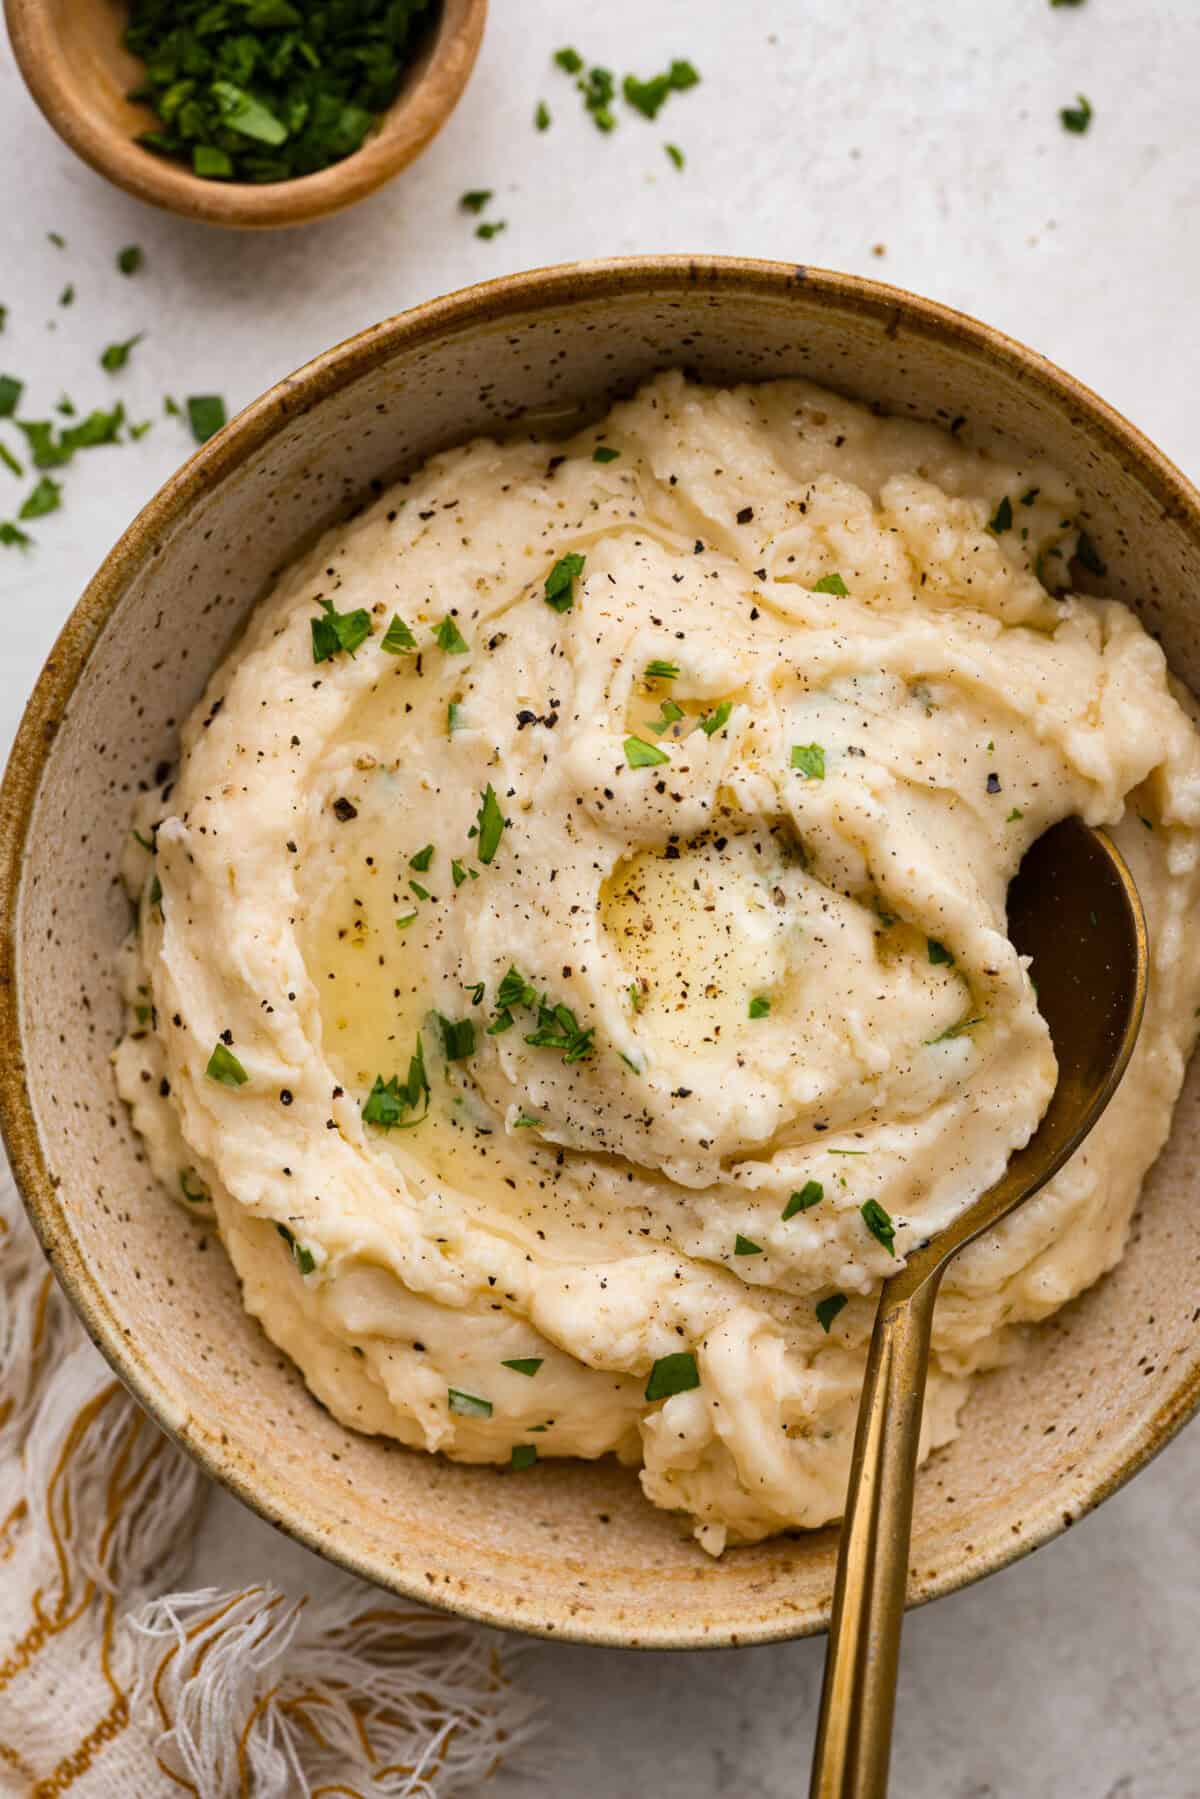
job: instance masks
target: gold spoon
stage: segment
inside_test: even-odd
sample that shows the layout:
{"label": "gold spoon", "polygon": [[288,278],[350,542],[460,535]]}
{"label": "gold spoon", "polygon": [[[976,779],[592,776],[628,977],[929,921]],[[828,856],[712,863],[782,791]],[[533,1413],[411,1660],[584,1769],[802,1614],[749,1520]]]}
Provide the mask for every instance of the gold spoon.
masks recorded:
{"label": "gold spoon", "polygon": [[1139,1030],[1146,997],[1148,948],[1143,910],[1129,869],[1108,836],[1072,818],[1049,830],[1031,846],[1008,890],[1008,928],[1013,944],[1031,959],[1040,1010],[1048,1026],[1058,1063],[1058,1082],[1035,1136],[1011,1157],[1004,1175],[947,1228],[915,1251],[882,1289],[864,1378],[842,1530],[810,1792],[811,1799],[881,1799],[886,1792],[901,1629],[906,1595],[914,1483],[934,1307],[942,1275],[954,1255],[1043,1186],[1065,1163],[1097,1121],[1121,1080]]}

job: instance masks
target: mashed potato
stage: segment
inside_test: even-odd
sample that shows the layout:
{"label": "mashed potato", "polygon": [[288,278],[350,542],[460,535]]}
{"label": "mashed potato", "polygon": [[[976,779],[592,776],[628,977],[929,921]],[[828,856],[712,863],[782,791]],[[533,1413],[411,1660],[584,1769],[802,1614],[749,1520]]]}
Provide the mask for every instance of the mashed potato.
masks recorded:
{"label": "mashed potato", "polygon": [[885,419],[800,381],[716,392],[667,374],[567,444],[479,441],[436,458],[295,564],[259,609],[186,729],[178,777],[140,802],[126,873],[140,913],[125,964],[129,1018],[116,1072],[158,1174],[189,1205],[212,1210],[252,1313],[344,1423],[456,1458],[528,1468],[538,1457],[619,1454],[657,1506],[689,1512],[707,1549],[839,1515],[876,1295],[903,1257],[993,1181],[1035,1128],[1055,1083],[1055,1061],[1030,978],[1005,934],[1005,888],[1032,839],[1065,814],[1112,826],[1145,898],[1155,952],[1149,1011],[1125,1085],[1086,1147],[1042,1194],[953,1265],[937,1314],[923,1451],[951,1438],[970,1378],[1119,1259],[1143,1175],[1162,1145],[1196,1026],[1200,742],[1157,646],[1122,605],[1070,592],[1073,568],[1103,566],[1076,524],[1076,495],[1051,468],[1006,465],[931,427]]}

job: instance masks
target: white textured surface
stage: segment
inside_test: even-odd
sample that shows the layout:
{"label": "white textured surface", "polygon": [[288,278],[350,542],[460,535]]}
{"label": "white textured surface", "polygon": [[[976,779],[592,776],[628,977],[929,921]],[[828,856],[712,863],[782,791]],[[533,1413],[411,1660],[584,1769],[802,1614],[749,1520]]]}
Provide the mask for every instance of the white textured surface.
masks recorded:
{"label": "white textured surface", "polygon": [[[182,427],[161,417],[161,394],[223,391],[232,410],[309,356],[373,320],[437,293],[518,268],[590,255],[677,250],[776,256],[881,276],[969,310],[1045,351],[1122,408],[1195,478],[1200,475],[1194,312],[1200,273],[1200,176],[1195,131],[1200,11],[1194,0],[972,1],[789,0],[611,0],[603,10],[551,0],[496,0],[481,61],[459,112],[419,164],[353,213],[298,233],[248,238],[218,234],[142,209],[81,166],[41,122],[0,44],[0,163],[8,175],[0,236],[1,368],[27,380],[26,416],[45,416],[65,387],[82,409],[124,397],[132,415],[158,421],[140,445],[86,455],[65,472],[65,510],[40,524],[33,556],[0,549],[0,750],[6,749],[30,683],[79,590],[114,538],[189,448]],[[907,1628],[893,1787],[903,1799],[1191,1799],[1199,1792],[1200,1709],[1194,1663],[1200,1624],[1200,1432],[1193,1430],[1099,1514],[1021,1566],[913,1616]],[[505,1791],[534,1796],[780,1799],[804,1792],[820,1668],[818,1643],[687,1658],[551,1647],[534,1650],[528,1676],[551,1703],[540,1773],[506,1778]],[[627,112],[611,140],[597,135],[549,53],[567,40],[592,59],[647,75],[677,54],[697,62],[704,86],[670,101],[654,126]],[[268,1571],[320,1582],[322,1567],[218,1496],[198,1552],[207,1579]],[[455,202],[464,188],[492,185],[507,232],[481,243]],[[115,380],[96,366],[103,344],[145,328],[149,336]],[[1088,136],[1065,135],[1056,113],[1082,89],[1096,108]],[[115,249],[131,241],[146,247],[146,272],[128,281],[112,268]],[[0,516],[11,516],[25,489],[0,468]],[[687,151],[688,168],[676,175],[661,149],[668,138]],[[555,113],[548,135],[530,125],[538,97]],[[55,303],[66,282],[77,288],[72,308]]]}

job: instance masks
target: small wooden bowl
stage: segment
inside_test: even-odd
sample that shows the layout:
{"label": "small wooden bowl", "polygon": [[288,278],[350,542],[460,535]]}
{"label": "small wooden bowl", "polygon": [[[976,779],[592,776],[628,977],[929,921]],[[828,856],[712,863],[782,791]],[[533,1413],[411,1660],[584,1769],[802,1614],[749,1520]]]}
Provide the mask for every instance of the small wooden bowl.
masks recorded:
{"label": "small wooden bowl", "polygon": [[274,227],[300,224],[348,206],[374,191],[412,161],[445,123],[466,85],[482,39],[488,0],[445,0],[390,109],[359,150],[325,169],[298,179],[268,184],[232,183],[195,176],[188,167],[139,146],[135,136],[155,124],[152,110],[125,98],[141,79],[142,64],[125,50],[121,41],[128,9],[122,0],[5,0],[6,19],[17,63],[33,97],[51,126],[93,169],[140,199],[206,223],[236,227]]}

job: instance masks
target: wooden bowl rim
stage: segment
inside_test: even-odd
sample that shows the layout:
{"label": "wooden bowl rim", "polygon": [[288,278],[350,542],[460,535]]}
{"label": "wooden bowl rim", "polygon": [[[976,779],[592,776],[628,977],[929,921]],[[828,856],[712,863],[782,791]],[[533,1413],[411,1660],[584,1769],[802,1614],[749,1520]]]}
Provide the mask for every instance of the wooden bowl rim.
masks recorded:
{"label": "wooden bowl rim", "polygon": [[[317,357],[252,402],[171,477],[125,530],[81,596],[54,645],[24,711],[0,790],[0,1039],[16,1051],[0,1059],[0,1128],[19,1190],[45,1253],[87,1332],[131,1392],[165,1432],[237,1498],[308,1548],[359,1577],[425,1605],[440,1603],[385,1558],[329,1539],[297,1493],[276,1482],[265,1465],[249,1480],[222,1447],[218,1431],[198,1438],[144,1348],[126,1337],[89,1262],[81,1256],[41,1146],[32,1100],[25,1083],[17,931],[22,859],[46,758],[61,717],[84,676],[98,641],[126,590],[197,501],[235,471],[293,419],[401,349],[412,350],[498,322],[563,310],[576,301],[638,295],[678,302],[720,290],[778,302],[802,289],[838,311],[883,325],[889,335],[956,344],[1008,368],[1067,412],[1071,422],[1134,470],[1163,511],[1200,545],[1200,492],[1141,432],[1083,384],[1020,342],[947,306],[872,280],[791,264],[727,257],[646,256],[562,265],[514,274],[451,293],[372,326]],[[1101,1451],[1066,1515],[1051,1487],[1026,1509],[1019,1530],[994,1534],[927,1582],[914,1605],[951,1593],[1024,1557],[1101,1503],[1151,1460],[1200,1407],[1199,1353],[1140,1430]],[[482,1572],[443,1608],[476,1621],[554,1639],[614,1647],[693,1648],[768,1643],[816,1633],[828,1624],[827,1607],[801,1614],[779,1607],[707,1634],[696,1622],[617,1628],[566,1613],[539,1618],[506,1610]]]}
{"label": "wooden bowl rim", "polygon": [[142,149],[132,137],[77,105],[75,85],[66,78],[64,56],[48,0],[4,0],[6,19],[17,65],[35,102],[51,127],[92,169],[138,199],[204,223],[237,228],[277,228],[303,224],[345,208],[372,193],[413,160],[445,124],[461,96],[474,65],[483,36],[488,0],[444,0],[424,69],[415,80],[406,81],[384,118],[385,124],[355,153],[309,176],[271,184],[227,183],[197,176],[185,166]]}

